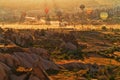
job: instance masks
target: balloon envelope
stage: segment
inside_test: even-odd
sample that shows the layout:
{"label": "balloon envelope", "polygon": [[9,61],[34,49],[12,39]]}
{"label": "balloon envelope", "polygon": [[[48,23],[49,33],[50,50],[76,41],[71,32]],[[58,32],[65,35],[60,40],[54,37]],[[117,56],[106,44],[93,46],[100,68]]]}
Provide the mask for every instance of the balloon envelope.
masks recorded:
{"label": "balloon envelope", "polygon": [[106,12],[102,12],[100,13],[100,17],[102,20],[106,20],[108,17],[108,13]]}
{"label": "balloon envelope", "polygon": [[49,10],[48,8],[45,8],[45,13],[48,14]]}
{"label": "balloon envelope", "polygon": [[87,11],[87,14],[90,14],[94,11],[91,9],[87,9],[86,13]]}
{"label": "balloon envelope", "polygon": [[83,5],[80,5],[80,9],[83,10],[84,10],[85,6],[86,5],[81,4]]}

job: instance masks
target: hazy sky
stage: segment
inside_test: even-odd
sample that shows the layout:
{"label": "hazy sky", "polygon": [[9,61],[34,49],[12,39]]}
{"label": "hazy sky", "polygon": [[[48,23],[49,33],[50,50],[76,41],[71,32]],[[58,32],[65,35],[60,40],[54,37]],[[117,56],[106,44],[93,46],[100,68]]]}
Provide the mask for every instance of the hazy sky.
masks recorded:
{"label": "hazy sky", "polygon": [[43,7],[48,6],[50,8],[56,7],[70,9],[76,7],[77,7],[81,4],[85,4],[87,8],[88,7],[92,7],[96,8],[94,7],[105,6],[112,6],[119,5],[120,4],[120,0],[0,0],[0,7],[4,8],[2,7],[13,8],[18,8],[16,9],[21,8],[32,9],[36,9],[45,8]]}

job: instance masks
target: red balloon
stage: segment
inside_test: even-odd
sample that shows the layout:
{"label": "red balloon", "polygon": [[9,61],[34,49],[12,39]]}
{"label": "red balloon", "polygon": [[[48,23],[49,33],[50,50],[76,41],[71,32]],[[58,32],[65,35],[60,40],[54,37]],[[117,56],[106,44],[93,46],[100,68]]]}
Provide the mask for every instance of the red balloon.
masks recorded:
{"label": "red balloon", "polygon": [[46,15],[47,13],[48,15],[49,10],[47,7],[45,10]]}
{"label": "red balloon", "polygon": [[87,14],[90,14],[94,11],[92,9],[88,9],[87,12]]}

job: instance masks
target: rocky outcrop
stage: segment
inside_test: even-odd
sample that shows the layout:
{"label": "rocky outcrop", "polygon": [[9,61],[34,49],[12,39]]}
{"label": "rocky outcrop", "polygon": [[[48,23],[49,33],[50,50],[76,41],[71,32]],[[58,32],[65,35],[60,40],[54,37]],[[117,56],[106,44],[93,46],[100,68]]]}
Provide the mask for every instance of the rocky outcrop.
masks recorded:
{"label": "rocky outcrop", "polygon": [[76,62],[73,62],[71,63],[64,64],[60,65],[67,69],[70,70],[74,70],[75,69],[79,70],[82,69],[86,69],[87,67],[85,64]]}
{"label": "rocky outcrop", "polygon": [[48,60],[50,59],[50,55],[48,53],[46,49],[40,48],[29,48],[30,52],[33,53],[34,53],[40,56],[45,59],[49,59]]}
{"label": "rocky outcrop", "polygon": [[19,31],[11,29],[8,29],[4,34],[4,36],[5,38],[10,40],[16,44],[23,47],[27,47],[32,45],[34,41],[34,37],[29,33],[25,32],[27,33],[22,32],[24,33],[20,33]]}
{"label": "rocky outcrop", "polygon": [[5,65],[5,64],[0,62],[0,80],[8,80],[8,76],[7,71],[9,71],[9,67]]}
{"label": "rocky outcrop", "polygon": [[65,43],[62,45],[64,49],[71,50],[77,50],[77,49],[76,45],[75,45],[70,42],[66,42],[68,43]]}
{"label": "rocky outcrop", "polygon": [[[39,48],[32,48],[28,49],[28,52],[21,52],[5,53],[7,54],[3,53],[0,53],[0,80],[50,80],[46,72],[46,70],[52,69],[53,70],[60,70],[60,67],[54,63],[54,62],[50,60],[50,57],[45,49]],[[19,68],[20,66],[26,69],[32,68],[32,71],[24,72],[18,72],[17,70],[18,66]]]}

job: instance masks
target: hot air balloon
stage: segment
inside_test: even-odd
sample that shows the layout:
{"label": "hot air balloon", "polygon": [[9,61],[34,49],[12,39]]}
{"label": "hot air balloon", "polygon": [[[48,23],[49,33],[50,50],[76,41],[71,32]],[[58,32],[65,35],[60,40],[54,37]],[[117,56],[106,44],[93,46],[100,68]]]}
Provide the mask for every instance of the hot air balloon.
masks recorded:
{"label": "hot air balloon", "polygon": [[100,13],[100,17],[102,20],[106,20],[108,17],[108,13],[106,12],[102,12]]}
{"label": "hot air balloon", "polygon": [[81,10],[84,10],[85,9],[85,5],[81,4],[80,7]]}
{"label": "hot air balloon", "polygon": [[81,20],[82,18],[81,23],[83,29],[83,25],[84,17],[85,17],[84,14],[85,5],[83,3],[82,5],[81,3],[80,8],[82,11],[82,15]]}
{"label": "hot air balloon", "polygon": [[90,9],[87,9],[86,13],[89,14],[90,14],[94,11],[93,10],[89,8]]}
{"label": "hot air balloon", "polygon": [[49,9],[47,8],[45,8],[45,13],[48,14],[49,13]]}
{"label": "hot air balloon", "polygon": [[48,14],[49,11],[48,6],[48,1],[46,0],[44,0],[44,4],[45,8],[44,10],[45,14]]}

